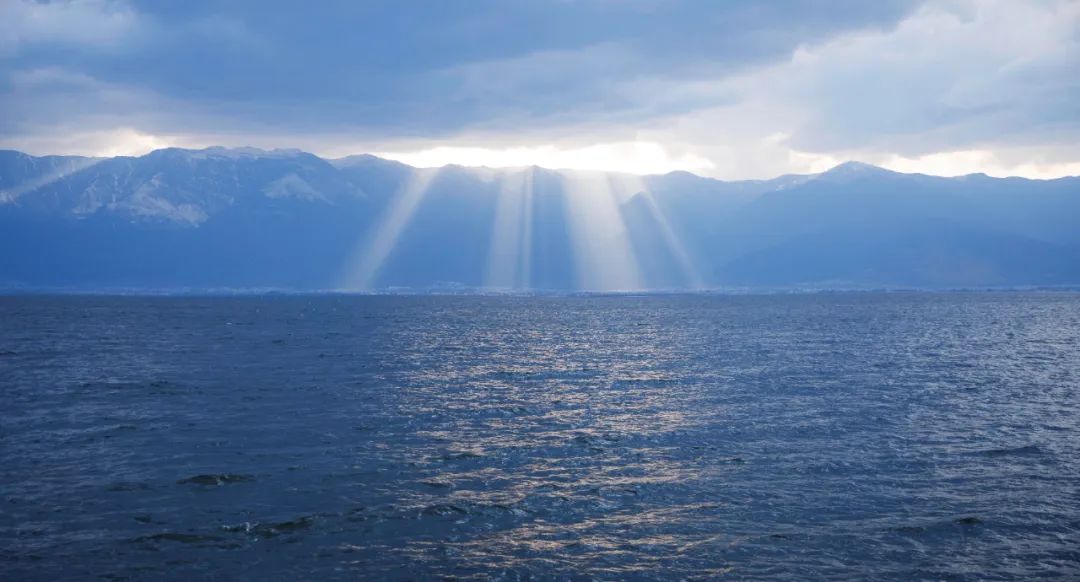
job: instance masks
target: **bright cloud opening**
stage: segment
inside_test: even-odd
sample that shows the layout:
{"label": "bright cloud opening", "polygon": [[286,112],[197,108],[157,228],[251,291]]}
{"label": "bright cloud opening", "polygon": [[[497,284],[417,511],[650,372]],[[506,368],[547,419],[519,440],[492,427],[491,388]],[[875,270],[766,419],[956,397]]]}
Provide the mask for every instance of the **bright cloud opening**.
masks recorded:
{"label": "bright cloud opening", "polygon": [[565,149],[550,145],[502,148],[443,146],[409,152],[375,152],[377,156],[402,162],[417,167],[439,167],[451,164],[464,166],[507,167],[537,166],[552,169],[584,170],[618,172],[634,174],[661,174],[679,170],[703,172],[714,167],[713,163],[703,157],[690,153],[674,156],[657,142],[635,141],[597,144],[586,147]]}

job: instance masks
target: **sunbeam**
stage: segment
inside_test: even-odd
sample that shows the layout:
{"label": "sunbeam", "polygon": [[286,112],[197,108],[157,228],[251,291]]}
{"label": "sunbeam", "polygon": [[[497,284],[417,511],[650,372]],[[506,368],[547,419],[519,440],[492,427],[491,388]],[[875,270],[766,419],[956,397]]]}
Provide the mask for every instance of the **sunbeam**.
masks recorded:
{"label": "sunbeam", "polygon": [[44,187],[101,163],[107,158],[82,158],[69,161],[67,166],[45,175],[28,181],[6,190],[0,190],[0,203],[15,202],[20,196]]}
{"label": "sunbeam", "polygon": [[641,176],[626,174],[612,174],[611,179],[620,200],[637,197],[644,202],[651,221],[656,228],[667,250],[675,260],[684,280],[682,283],[694,290],[700,290],[705,288],[700,272],[685,245],[673,229],[667,216],[645,184]]}
{"label": "sunbeam", "polygon": [[630,239],[628,229],[621,214],[617,193],[613,187],[608,175],[596,172],[566,171],[563,178],[564,196],[564,207],[572,238],[576,276],[579,289],[598,291],[618,291],[637,290],[642,288],[640,268]]}
{"label": "sunbeam", "polygon": [[359,260],[350,262],[357,267],[346,277],[346,288],[357,290],[368,290],[372,288],[375,281],[390,254],[398,244],[399,238],[418,208],[433,181],[442,170],[436,169],[417,169],[395,195],[374,231],[358,251]]}
{"label": "sunbeam", "polygon": [[495,289],[529,289],[531,282],[532,214],[534,168],[527,169],[502,175],[500,181],[484,286]]}

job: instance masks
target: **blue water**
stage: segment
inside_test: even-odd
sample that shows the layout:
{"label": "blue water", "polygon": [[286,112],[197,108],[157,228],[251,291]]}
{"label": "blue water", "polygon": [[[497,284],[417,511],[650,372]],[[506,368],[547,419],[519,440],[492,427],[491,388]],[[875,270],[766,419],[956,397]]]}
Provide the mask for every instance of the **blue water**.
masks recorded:
{"label": "blue water", "polygon": [[433,577],[523,579],[1015,579],[1080,575],[1080,296],[1074,294],[847,294],[740,297],[537,297],[0,298],[0,577],[11,580],[98,579],[423,579]]}

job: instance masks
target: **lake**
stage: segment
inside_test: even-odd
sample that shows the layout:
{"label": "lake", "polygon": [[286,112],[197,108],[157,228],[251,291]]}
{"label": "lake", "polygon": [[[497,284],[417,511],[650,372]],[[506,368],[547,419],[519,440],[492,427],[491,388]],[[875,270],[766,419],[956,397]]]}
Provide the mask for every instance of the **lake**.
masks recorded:
{"label": "lake", "polygon": [[107,579],[599,579],[1015,579],[1080,576],[1080,295],[1069,293],[839,293],[747,296],[450,297],[446,296],[110,297],[0,297],[0,577],[12,580]]}

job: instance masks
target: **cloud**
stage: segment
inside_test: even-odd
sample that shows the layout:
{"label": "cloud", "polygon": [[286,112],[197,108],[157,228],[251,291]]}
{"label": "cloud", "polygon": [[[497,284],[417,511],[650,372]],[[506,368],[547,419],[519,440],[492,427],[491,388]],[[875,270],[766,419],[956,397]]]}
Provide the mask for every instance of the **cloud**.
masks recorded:
{"label": "cloud", "polygon": [[954,176],[981,173],[1001,177],[1020,175],[1033,178],[1046,179],[1069,175],[1073,176],[1080,175],[1080,158],[1076,157],[1076,151],[1064,152],[1057,148],[1026,147],[1022,148],[1001,148],[997,150],[964,150],[933,153],[911,158],[895,154],[877,161],[880,165],[896,171],[912,173],[923,173],[945,176]]}
{"label": "cloud", "polygon": [[[597,0],[568,3],[542,0],[433,3],[389,1],[316,3],[301,9],[255,1],[159,3],[77,2],[39,5],[15,0],[18,11],[63,14],[86,13],[88,38],[120,39],[134,30],[144,30],[138,49],[89,55],[63,38],[80,34],[76,17],[66,17],[35,38],[53,41],[49,48],[8,59],[8,69],[72,68],[102,82],[183,101],[199,112],[208,129],[220,127],[221,120],[246,133],[287,130],[293,133],[319,133],[332,128],[363,137],[443,137],[478,128],[549,127],[553,119],[564,125],[601,114],[627,117],[642,108],[641,93],[626,89],[635,84],[669,85],[667,79],[689,79],[707,71],[737,70],[786,56],[798,43],[852,28],[891,25],[911,4],[906,0],[829,2],[834,11],[824,11],[821,1],[787,0],[766,4],[744,0],[725,2],[683,0],[610,2]],[[689,104],[668,100],[665,109],[680,110]],[[191,130],[196,119],[180,124]]]}
{"label": "cloud", "polygon": [[[113,129],[68,133],[43,133],[22,139],[16,149],[41,154],[52,152],[63,152],[69,155],[79,155],[93,157],[130,156],[142,155],[153,150],[168,147],[185,147],[198,148],[207,147],[213,144],[192,141],[180,136],[147,134],[131,127],[120,126]],[[0,140],[0,147],[15,147],[15,144],[10,144]]]}
{"label": "cloud", "polygon": [[[601,0],[441,3],[390,1],[316,3],[304,9],[249,0],[171,3],[104,1],[34,3],[18,0],[0,5],[0,130],[7,148],[62,143],[83,152],[129,130],[152,140],[116,138],[115,143],[210,144],[300,147],[329,155],[378,150],[413,160],[485,159],[493,166],[529,157],[566,164],[585,151],[593,162],[622,154],[640,167],[690,169],[723,177],[767,177],[781,173],[813,171],[846,159],[945,173],[969,168],[1035,174],[1070,171],[1080,155],[1080,37],[1080,3],[1065,0],[777,1]],[[644,150],[655,147],[653,165],[646,164]],[[69,136],[87,136],[81,148]]]}
{"label": "cloud", "polygon": [[[714,93],[736,97],[728,103],[691,112],[655,124],[643,137],[663,143],[686,143],[717,164],[718,174],[761,176],[819,168],[823,162],[856,159],[917,170],[921,159],[937,172],[948,172],[944,160],[955,159],[958,167],[973,168],[972,156],[956,152],[988,152],[978,159],[1003,163],[1038,146],[1065,151],[1072,161],[1080,160],[1080,120],[1080,104],[1071,96],[1080,95],[1080,4],[1069,2],[1029,2],[972,1],[927,3],[892,30],[853,32],[819,44],[800,46],[786,62],[715,80]],[[1018,172],[1025,164],[1015,163]]]}
{"label": "cloud", "polygon": [[52,2],[36,2],[28,0],[10,0],[0,4],[0,56],[16,54],[19,50],[38,48],[44,45],[76,46],[81,50],[116,50],[139,34],[140,19],[137,13],[125,2],[104,0],[75,0]]}
{"label": "cloud", "polygon": [[797,82],[786,88],[787,100],[806,99],[814,106],[807,123],[793,137],[793,146],[806,149],[841,149],[868,145],[919,155],[944,147],[998,140],[1022,140],[1031,128],[1042,134],[1050,126],[1076,126],[1080,107],[1073,98],[1080,86],[1080,4],[1073,2],[1023,2],[992,0],[927,5],[889,34],[857,35],[807,51],[781,74],[792,74]]}

